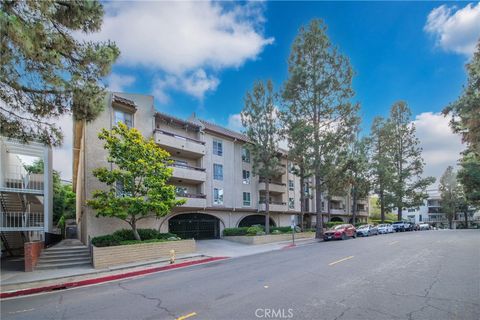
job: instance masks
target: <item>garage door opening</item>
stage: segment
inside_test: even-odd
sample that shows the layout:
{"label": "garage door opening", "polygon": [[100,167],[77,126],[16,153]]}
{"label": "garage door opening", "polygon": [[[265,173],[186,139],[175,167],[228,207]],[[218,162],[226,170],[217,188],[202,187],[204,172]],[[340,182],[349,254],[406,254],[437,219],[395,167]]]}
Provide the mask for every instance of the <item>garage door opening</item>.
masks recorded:
{"label": "garage door opening", "polygon": [[[239,227],[249,227],[253,225],[260,225],[265,226],[265,216],[263,215],[251,215],[244,217],[239,223]],[[273,219],[271,218],[268,220],[270,221],[270,225],[271,227],[275,227],[276,225]]]}
{"label": "garage door opening", "polygon": [[212,215],[196,213],[189,213],[187,214],[182,214],[172,217],[169,221],[169,231],[184,239],[189,239],[193,238],[197,240],[210,239],[218,239],[220,236],[220,220]]}

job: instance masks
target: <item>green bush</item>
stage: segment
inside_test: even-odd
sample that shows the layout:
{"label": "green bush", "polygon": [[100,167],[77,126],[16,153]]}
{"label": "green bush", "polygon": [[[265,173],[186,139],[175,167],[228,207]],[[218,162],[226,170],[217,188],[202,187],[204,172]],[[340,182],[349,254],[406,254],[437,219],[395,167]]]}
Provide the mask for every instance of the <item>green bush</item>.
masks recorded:
{"label": "green bush", "polygon": [[223,235],[226,236],[242,236],[247,234],[248,227],[241,227],[237,228],[225,228],[223,231]]}
{"label": "green bush", "polygon": [[95,237],[92,240],[92,244],[97,247],[117,246],[124,244],[130,244],[144,242],[148,242],[165,241],[170,238],[177,238],[177,235],[170,233],[161,233],[157,230],[153,229],[139,229],[137,230],[142,240],[141,241],[135,240],[132,229],[123,229],[114,232],[114,234]]}
{"label": "green bush", "polygon": [[285,226],[283,227],[271,227],[270,230],[273,234],[273,231],[279,231],[280,233],[284,233],[291,232],[292,230],[290,226]]}
{"label": "green bush", "polygon": [[[382,224],[381,219],[369,219],[369,223],[377,225],[375,224]],[[383,223],[392,224],[394,221],[393,220],[385,219]]]}
{"label": "green bush", "polygon": [[265,234],[264,229],[258,226],[252,226],[247,229],[247,235],[252,235],[250,236]]}

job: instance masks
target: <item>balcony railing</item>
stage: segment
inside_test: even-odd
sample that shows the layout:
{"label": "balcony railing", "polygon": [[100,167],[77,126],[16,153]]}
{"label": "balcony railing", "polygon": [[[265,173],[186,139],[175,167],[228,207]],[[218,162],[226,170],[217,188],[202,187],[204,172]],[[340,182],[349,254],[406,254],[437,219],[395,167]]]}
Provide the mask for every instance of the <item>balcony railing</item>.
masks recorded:
{"label": "balcony railing", "polygon": [[206,169],[204,168],[197,167],[183,164],[183,163],[174,162],[174,163],[170,165],[173,167],[186,169],[198,171],[205,172]]}
{"label": "balcony railing", "polygon": [[206,197],[206,195],[204,194],[199,194],[183,193],[177,193],[176,195],[179,197],[191,198],[200,199],[205,199]]}
{"label": "balcony railing", "polygon": [[31,174],[27,172],[22,166],[7,166],[7,167],[1,187],[4,190],[10,190],[14,191],[21,190],[26,190],[36,192],[43,192],[44,188],[44,174]]}
{"label": "balcony railing", "polygon": [[[281,182],[275,181],[270,181],[269,184],[277,185],[282,186],[286,186],[286,184]],[[259,181],[259,183],[265,183],[267,179],[263,178],[260,178]]]}
{"label": "balcony railing", "polygon": [[5,231],[26,231],[43,230],[44,226],[44,214],[40,212],[11,212],[5,213],[5,212],[0,215],[0,230]]}
{"label": "balcony railing", "polygon": [[156,129],[155,132],[159,133],[176,138],[182,140],[194,142],[200,144],[205,145],[205,142],[203,141],[188,137],[187,137],[174,133],[160,129]]}
{"label": "balcony railing", "polygon": [[[269,201],[269,204],[276,205],[286,205],[286,202],[273,201]],[[259,204],[265,204],[266,202],[265,200],[261,200],[260,199]]]}

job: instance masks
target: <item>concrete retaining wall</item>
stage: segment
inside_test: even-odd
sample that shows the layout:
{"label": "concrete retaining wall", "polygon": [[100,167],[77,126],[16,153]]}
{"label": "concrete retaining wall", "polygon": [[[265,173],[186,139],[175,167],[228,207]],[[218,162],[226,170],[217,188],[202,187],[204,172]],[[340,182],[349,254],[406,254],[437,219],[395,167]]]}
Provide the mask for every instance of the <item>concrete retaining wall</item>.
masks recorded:
{"label": "concrete retaining wall", "polygon": [[[288,241],[292,239],[292,234],[268,234],[270,235],[252,236],[224,236],[223,239],[235,242],[252,245],[271,243],[275,242]],[[314,238],[315,233],[311,232],[305,232],[301,233],[295,233],[295,239],[299,239]]]}
{"label": "concrete retaining wall", "polygon": [[175,250],[176,255],[181,254],[194,253],[196,250],[196,245],[195,240],[181,240],[177,241],[170,241],[134,244],[118,246],[104,247],[97,247],[93,246],[93,262],[94,268],[106,268],[112,266],[135,262],[153,260],[170,257],[170,250]]}

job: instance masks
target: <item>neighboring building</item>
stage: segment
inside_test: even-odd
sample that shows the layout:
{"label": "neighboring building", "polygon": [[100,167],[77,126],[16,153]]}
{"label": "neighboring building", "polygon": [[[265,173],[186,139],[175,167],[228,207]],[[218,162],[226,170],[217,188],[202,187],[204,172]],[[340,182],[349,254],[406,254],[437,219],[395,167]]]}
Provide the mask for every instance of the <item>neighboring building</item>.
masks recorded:
{"label": "neighboring building", "polygon": [[[50,148],[38,143],[23,144],[17,141],[0,137],[0,228],[2,243],[2,250],[8,253],[19,254],[23,253],[23,245],[25,241],[45,240],[45,233],[52,231],[53,216],[52,211],[53,188],[52,181],[52,153]],[[45,174],[31,174],[26,171],[24,165],[26,159],[30,160],[43,159]]]}
{"label": "neighboring building", "polygon": [[[110,93],[106,99],[106,110],[92,123],[76,122],[74,130],[74,145],[73,182],[77,195],[77,219],[80,237],[83,242],[87,242],[91,237],[110,233],[121,228],[128,228],[127,224],[117,219],[109,218],[95,218],[95,211],[85,205],[85,201],[90,198],[93,190],[105,187],[91,174],[94,168],[108,166],[102,142],[98,138],[98,132],[103,128],[111,128],[120,121],[138,129],[147,138],[153,138],[159,146],[168,151],[174,161],[172,183],[176,186],[178,197],[186,199],[186,204],[173,209],[172,213],[165,217],[157,219],[153,218],[140,221],[140,228],[155,228],[165,232],[169,231],[180,235],[199,239],[220,237],[224,228],[264,224],[265,198],[265,184],[261,178],[253,175],[251,157],[244,145],[248,140],[246,136],[195,117],[185,120],[154,111],[153,96],[119,93]],[[290,226],[290,215],[300,213],[300,180],[289,170],[292,165],[287,159],[285,150],[279,150],[282,170],[278,176],[272,179],[270,190],[271,226]],[[333,198],[331,218],[348,222],[351,216],[349,209],[351,205],[349,197]],[[315,200],[310,198],[306,200],[307,213],[305,219],[308,224],[315,224]],[[359,200],[359,220],[366,221],[368,214],[368,202]]]}
{"label": "neighboring building", "polygon": [[[445,214],[442,210],[441,194],[438,189],[427,189],[428,197],[420,207],[403,210],[402,214],[402,218],[414,223],[428,223],[433,226],[438,227],[448,227],[449,225],[448,220]],[[464,213],[457,213],[456,217],[453,221],[453,227],[456,228],[457,224],[464,224]],[[476,224],[479,220],[478,213],[472,212],[468,219]]]}

